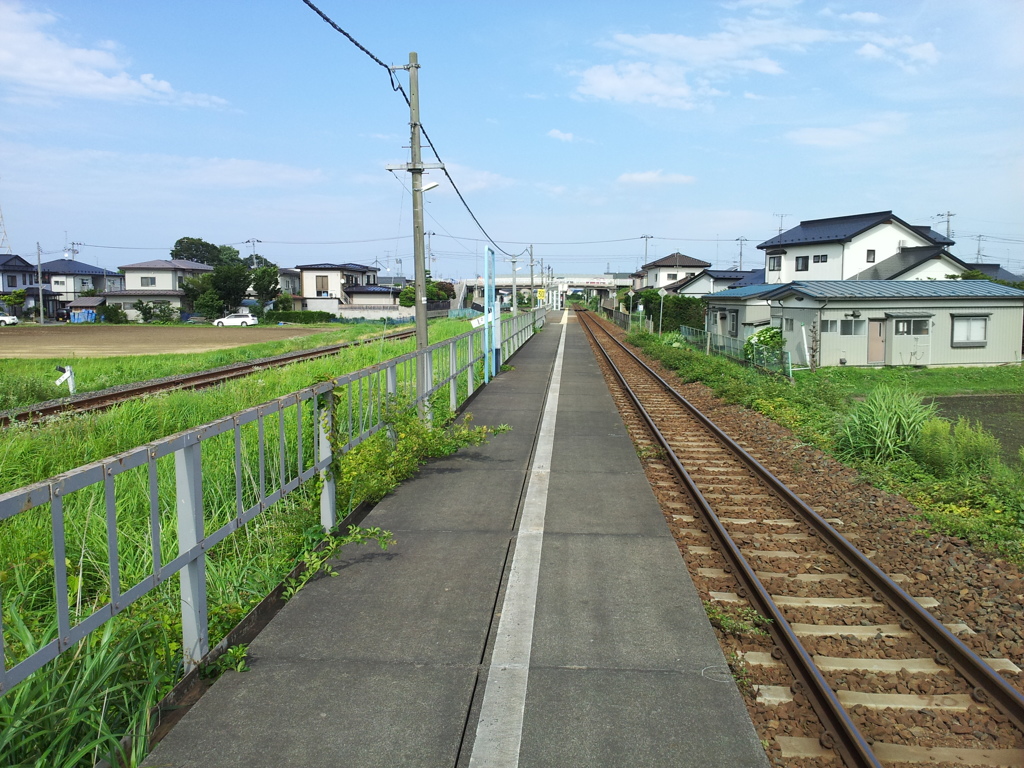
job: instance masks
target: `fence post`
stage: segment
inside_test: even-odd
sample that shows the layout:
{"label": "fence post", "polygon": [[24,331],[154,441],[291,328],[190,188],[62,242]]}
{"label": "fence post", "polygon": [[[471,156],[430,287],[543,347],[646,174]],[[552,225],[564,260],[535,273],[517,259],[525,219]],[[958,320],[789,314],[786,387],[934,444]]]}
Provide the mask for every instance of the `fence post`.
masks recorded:
{"label": "fence post", "polygon": [[454,339],[449,342],[449,371],[450,383],[449,387],[450,397],[450,410],[454,413],[458,406],[457,377],[458,360],[457,359],[457,343]]}
{"label": "fence post", "polygon": [[474,374],[475,365],[474,356],[474,342],[475,334],[471,333],[467,338],[467,345],[468,349],[467,354],[467,399],[471,396],[475,389]]}
{"label": "fence post", "polygon": [[[337,505],[336,482],[331,464],[319,472],[323,482],[320,498],[320,518],[321,524],[325,531],[332,531],[337,526]],[[323,395],[323,404],[318,422],[318,428],[319,460],[329,456],[333,464],[333,456],[330,439],[334,426],[333,412],[335,399],[333,389]]]}
{"label": "fence post", "polygon": [[423,355],[424,377],[426,384],[424,391],[423,414],[425,420],[428,424],[432,422],[432,412],[429,406],[430,400],[430,394],[434,387],[434,375],[433,350],[424,350],[421,354]]}
{"label": "fence post", "polygon": [[[175,452],[175,467],[177,510],[177,527],[179,554],[187,552],[197,546],[205,536],[204,527],[201,458],[201,445],[196,434],[185,437],[185,446]],[[208,620],[206,590],[205,552],[201,550],[180,571],[180,586],[184,666],[187,673],[195,668],[200,660],[209,651]]]}

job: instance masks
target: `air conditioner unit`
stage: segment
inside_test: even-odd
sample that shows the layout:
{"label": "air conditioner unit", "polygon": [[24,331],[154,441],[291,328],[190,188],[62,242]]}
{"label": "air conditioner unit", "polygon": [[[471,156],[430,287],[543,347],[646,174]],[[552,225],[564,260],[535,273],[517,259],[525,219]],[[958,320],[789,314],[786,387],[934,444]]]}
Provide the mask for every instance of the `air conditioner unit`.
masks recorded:
{"label": "air conditioner unit", "polygon": [[329,298],[337,298],[337,294],[333,292],[331,292],[327,294]]}

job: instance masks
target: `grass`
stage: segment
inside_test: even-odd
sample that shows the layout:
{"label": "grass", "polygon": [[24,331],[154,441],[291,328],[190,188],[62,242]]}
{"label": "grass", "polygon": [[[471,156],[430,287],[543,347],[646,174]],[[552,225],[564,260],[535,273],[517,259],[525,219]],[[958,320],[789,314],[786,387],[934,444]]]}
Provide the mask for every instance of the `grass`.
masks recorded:
{"label": "grass", "polygon": [[1004,462],[997,457],[995,438],[976,425],[937,418],[921,397],[948,394],[1022,392],[1024,373],[1020,367],[913,369],[874,369],[822,368],[814,373],[798,372],[793,385],[747,367],[688,348],[677,349],[660,344],[656,336],[635,332],[628,339],[650,356],[676,371],[683,381],[699,381],[709,386],[717,396],[760,412],[793,431],[802,440],[856,467],[867,481],[911,500],[937,532],[958,536],[1024,566],[1024,450],[1016,461]]}
{"label": "grass", "polygon": [[[149,710],[182,673],[181,629],[176,580],[170,580],[103,626],[102,630],[0,697],[0,765],[91,766],[100,758],[116,757],[134,766],[145,752]],[[411,350],[414,340],[379,346],[358,347],[332,358],[271,370],[208,390],[135,400],[104,413],[51,421],[39,427],[15,426],[0,435],[0,493],[231,413]],[[292,493],[206,553],[211,646],[218,641],[295,566],[296,559],[311,558],[314,572],[327,567],[326,558],[314,558],[310,544],[324,539],[319,524],[319,482],[313,481]],[[433,427],[422,424],[412,412],[391,402],[385,410],[389,426],[338,459],[333,469],[338,485],[339,516],[364,501],[376,501],[410,475],[428,458],[452,452],[463,445],[484,440],[491,434],[464,421],[452,423],[445,390],[435,396]],[[0,575],[6,664],[13,664],[55,636],[52,526],[48,508],[32,509],[0,523]],[[80,620],[110,600],[110,574],[107,559],[108,533],[101,485],[64,496],[64,509],[72,622]],[[154,571],[148,508],[148,473],[142,468],[118,475],[116,521],[122,589],[138,582]],[[214,437],[203,452],[205,524],[208,535],[234,517],[233,435]],[[162,562],[177,554],[173,456],[157,461]],[[254,504],[258,490],[257,425],[242,429],[244,504]],[[373,539],[386,544],[388,532],[356,529],[337,544]],[[465,321],[431,324],[434,340],[464,332]],[[286,456],[296,456],[296,419],[285,418]],[[277,466],[279,445],[272,439],[266,443],[266,465]],[[118,754],[118,743],[124,734],[135,734],[130,754]],[[304,435],[314,435],[311,410],[304,415]],[[244,667],[244,655],[239,651],[225,663]],[[277,432],[274,416],[267,423],[268,435]]]}
{"label": "grass", "polygon": [[393,332],[400,326],[361,325],[349,325],[315,334],[277,341],[271,341],[202,353],[157,355],[140,355],[100,358],[70,358],[28,359],[0,358],[0,410],[20,408],[68,395],[66,387],[55,385],[55,365],[74,365],[77,392],[96,391],[116,386],[213,368],[302,350],[334,345]]}

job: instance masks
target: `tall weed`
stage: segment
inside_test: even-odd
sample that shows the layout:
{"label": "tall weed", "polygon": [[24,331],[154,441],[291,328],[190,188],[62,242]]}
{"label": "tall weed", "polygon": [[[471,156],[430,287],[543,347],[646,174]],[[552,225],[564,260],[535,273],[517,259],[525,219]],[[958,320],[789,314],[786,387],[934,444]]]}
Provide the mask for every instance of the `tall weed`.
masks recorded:
{"label": "tall weed", "polygon": [[987,473],[993,470],[1000,454],[1001,447],[997,438],[981,426],[961,416],[955,424],[944,418],[930,418],[923,425],[918,438],[913,445],[912,455],[938,477],[944,478],[956,473]]}
{"label": "tall weed", "polygon": [[890,461],[900,456],[909,454],[918,437],[925,422],[935,414],[936,406],[926,405],[919,396],[905,389],[899,389],[881,385],[871,392],[867,399],[857,404],[846,418],[836,440],[836,449],[841,457],[867,460],[878,463]]}

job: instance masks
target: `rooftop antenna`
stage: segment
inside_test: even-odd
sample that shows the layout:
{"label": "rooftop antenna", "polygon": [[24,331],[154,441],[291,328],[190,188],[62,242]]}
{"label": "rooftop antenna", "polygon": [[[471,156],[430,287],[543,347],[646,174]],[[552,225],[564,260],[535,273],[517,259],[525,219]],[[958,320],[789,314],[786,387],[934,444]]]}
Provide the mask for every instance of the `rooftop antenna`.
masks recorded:
{"label": "rooftop antenna", "polygon": [[784,218],[792,214],[785,213],[783,214],[774,214],[772,215],[778,217],[780,222],[779,227],[778,234],[782,234],[784,228],[783,225]]}
{"label": "rooftop antenna", "polygon": [[2,208],[0,208],[0,253],[14,254],[13,252],[8,239],[3,217]]}

